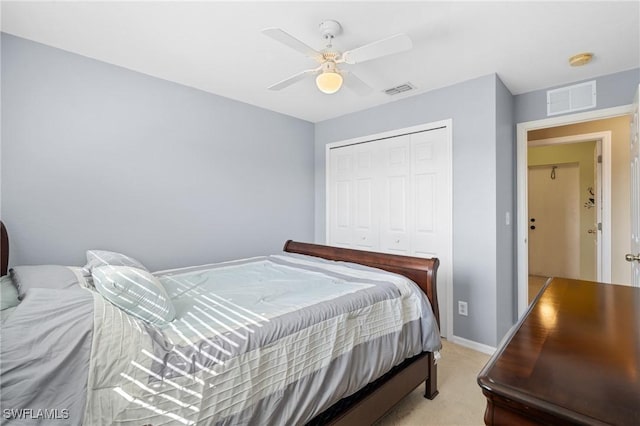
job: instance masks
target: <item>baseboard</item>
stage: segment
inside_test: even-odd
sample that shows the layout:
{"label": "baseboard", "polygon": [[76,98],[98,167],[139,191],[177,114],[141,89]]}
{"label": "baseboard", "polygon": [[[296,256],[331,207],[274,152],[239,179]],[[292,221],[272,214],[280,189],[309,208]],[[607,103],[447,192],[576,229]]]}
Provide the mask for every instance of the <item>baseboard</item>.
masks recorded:
{"label": "baseboard", "polygon": [[496,350],[496,348],[470,340],[453,335],[449,340],[453,343],[475,350],[487,354],[492,355]]}

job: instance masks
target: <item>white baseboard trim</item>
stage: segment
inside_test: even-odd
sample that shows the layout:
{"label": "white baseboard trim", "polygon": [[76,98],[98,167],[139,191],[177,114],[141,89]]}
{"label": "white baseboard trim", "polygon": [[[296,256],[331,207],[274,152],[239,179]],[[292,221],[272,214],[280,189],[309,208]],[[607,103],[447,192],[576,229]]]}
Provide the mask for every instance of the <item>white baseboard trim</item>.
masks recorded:
{"label": "white baseboard trim", "polygon": [[493,355],[497,348],[483,344],[470,340],[460,337],[454,335],[447,340],[451,341],[453,343],[472,349],[486,354]]}

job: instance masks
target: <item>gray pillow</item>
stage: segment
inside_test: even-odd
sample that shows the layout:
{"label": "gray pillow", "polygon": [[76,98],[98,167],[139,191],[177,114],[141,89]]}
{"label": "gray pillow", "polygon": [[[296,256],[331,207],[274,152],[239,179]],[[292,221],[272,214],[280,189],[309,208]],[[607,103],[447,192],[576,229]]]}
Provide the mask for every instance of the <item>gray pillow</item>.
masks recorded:
{"label": "gray pillow", "polygon": [[83,273],[85,276],[90,277],[94,268],[106,265],[134,267],[148,272],[148,269],[139,261],[131,257],[121,253],[103,250],[88,250],[86,253],[87,263],[83,268]]}
{"label": "gray pillow", "polygon": [[175,316],[175,309],[160,281],[149,272],[135,267],[106,265],[93,268],[93,282],[98,292],[105,298],[124,311],[145,321],[150,324],[163,325],[172,321]]}
{"label": "gray pillow", "polygon": [[65,289],[79,287],[78,279],[72,270],[65,266],[55,265],[30,265],[28,266],[19,266],[13,267],[10,271],[10,275],[13,282],[17,288],[19,300],[22,300],[29,289],[34,288]]}
{"label": "gray pillow", "polygon": [[13,307],[17,306],[19,302],[17,289],[10,277],[11,276],[5,275],[0,277],[0,311]]}

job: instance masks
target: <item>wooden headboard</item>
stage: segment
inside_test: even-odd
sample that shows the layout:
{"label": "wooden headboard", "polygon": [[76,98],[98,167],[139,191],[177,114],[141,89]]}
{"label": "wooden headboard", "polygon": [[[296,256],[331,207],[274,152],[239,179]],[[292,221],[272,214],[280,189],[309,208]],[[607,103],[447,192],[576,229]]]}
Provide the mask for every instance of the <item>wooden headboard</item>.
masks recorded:
{"label": "wooden headboard", "polygon": [[9,249],[9,245],[8,234],[4,224],[1,220],[0,223],[0,275],[6,275],[8,269]]}
{"label": "wooden headboard", "polygon": [[356,263],[385,270],[405,276],[419,285],[428,298],[439,326],[440,322],[436,280],[437,271],[440,261],[436,258],[429,259],[349,249],[299,242],[288,240],[284,247],[284,252],[303,254],[332,260]]}

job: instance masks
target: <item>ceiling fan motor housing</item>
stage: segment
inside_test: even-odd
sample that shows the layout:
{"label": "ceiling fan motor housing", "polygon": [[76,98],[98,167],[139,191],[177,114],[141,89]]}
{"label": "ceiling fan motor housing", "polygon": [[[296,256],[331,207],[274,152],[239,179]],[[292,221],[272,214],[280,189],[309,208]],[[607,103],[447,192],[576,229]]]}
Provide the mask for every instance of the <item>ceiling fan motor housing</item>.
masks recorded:
{"label": "ceiling fan motor housing", "polygon": [[342,27],[337,21],[333,20],[326,20],[318,24],[323,38],[328,39],[334,38],[342,32]]}
{"label": "ceiling fan motor housing", "polygon": [[332,60],[328,60],[321,64],[322,68],[322,72],[324,73],[329,72],[337,72],[337,68],[335,62]]}

